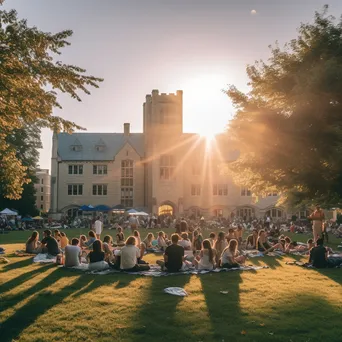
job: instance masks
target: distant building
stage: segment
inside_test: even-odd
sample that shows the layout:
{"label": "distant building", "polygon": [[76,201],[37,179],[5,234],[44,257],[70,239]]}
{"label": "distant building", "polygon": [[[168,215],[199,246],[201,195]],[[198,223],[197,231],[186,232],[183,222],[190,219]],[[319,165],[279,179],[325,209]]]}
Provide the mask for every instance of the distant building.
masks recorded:
{"label": "distant building", "polygon": [[51,178],[49,174],[49,170],[47,169],[37,169],[36,172],[37,181],[35,185],[34,185],[36,192],[36,205],[37,209],[44,213],[48,212],[50,210],[51,190],[50,192],[51,186]]}
{"label": "distant building", "polygon": [[53,135],[51,167],[51,212],[74,214],[81,205],[103,205],[114,206],[120,203],[126,207],[144,208],[147,212],[157,214],[193,214],[198,216],[251,217],[261,217],[268,215],[276,219],[285,219],[287,215],[283,208],[275,206],[279,194],[273,193],[263,198],[253,197],[249,189],[239,187],[222,170],[221,164],[237,159],[239,152],[231,146],[223,135],[218,137],[211,144],[196,134],[183,133],[183,92],[178,90],[176,94],[159,94],[158,90],[153,90],[151,95],[147,95],[143,108],[143,133],[130,133],[130,123],[125,123],[123,133],[76,133],[72,134],[62,133]]}

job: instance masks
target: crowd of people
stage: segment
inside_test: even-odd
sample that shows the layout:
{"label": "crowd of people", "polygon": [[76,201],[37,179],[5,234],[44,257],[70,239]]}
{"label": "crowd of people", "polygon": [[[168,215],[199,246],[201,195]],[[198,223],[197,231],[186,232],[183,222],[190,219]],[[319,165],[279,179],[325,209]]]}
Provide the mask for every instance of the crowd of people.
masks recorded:
{"label": "crowd of people", "polygon": [[249,235],[244,239],[244,228],[241,224],[231,225],[227,232],[223,231],[217,233],[211,232],[206,240],[202,237],[203,229],[200,221],[195,229],[190,229],[185,219],[181,219],[175,228],[175,232],[170,238],[161,230],[156,237],[149,231],[144,239],[141,239],[137,224],[132,224],[129,236],[125,239],[125,230],[118,225],[114,241],[111,235],[105,235],[101,241],[103,226],[99,216],[94,223],[94,230],[88,231],[88,236],[82,235],[78,238],[73,238],[70,242],[65,232],[47,230],[43,231],[43,238],[39,243],[39,233],[34,231],[26,244],[26,252],[35,254],[44,253],[52,257],[58,257],[66,267],[78,266],[82,263],[88,263],[89,270],[102,270],[108,268],[126,271],[141,271],[148,270],[150,266],[144,259],[145,254],[149,252],[156,252],[163,253],[163,259],[157,260],[157,264],[165,271],[177,272],[193,266],[199,270],[212,270],[217,267],[228,268],[235,268],[244,265],[250,251],[257,251],[264,254],[274,252],[285,253],[299,253],[308,255],[311,263],[316,267],[330,267],[339,266],[342,262],[342,258],[330,257],[332,250],[323,246],[324,240],[319,236],[322,232],[318,231],[318,223],[314,231],[314,239],[308,239],[307,244],[300,244],[294,241],[289,237],[282,234],[276,234],[269,225],[259,226],[251,230]]}

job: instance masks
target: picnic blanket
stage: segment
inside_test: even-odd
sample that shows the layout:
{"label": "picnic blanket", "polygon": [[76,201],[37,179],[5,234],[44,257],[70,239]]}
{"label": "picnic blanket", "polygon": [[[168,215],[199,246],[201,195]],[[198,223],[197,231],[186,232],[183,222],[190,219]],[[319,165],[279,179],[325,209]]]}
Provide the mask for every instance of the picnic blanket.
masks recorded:
{"label": "picnic blanket", "polygon": [[33,263],[56,263],[56,256],[52,256],[48,254],[39,253],[41,254],[37,254],[33,259]]}
{"label": "picnic blanket", "polygon": [[154,277],[182,275],[186,274],[191,275],[198,275],[210,273],[216,273],[234,271],[247,271],[265,269],[270,268],[267,266],[242,266],[239,268],[233,268],[229,269],[223,268],[218,268],[211,271],[205,270],[197,270],[193,267],[189,268],[186,270],[179,272],[173,273],[162,271],[158,265],[150,265],[150,270],[146,271],[134,272],[126,272],[118,270],[113,269],[109,269],[101,271],[86,272],[90,274],[104,275],[114,273],[122,273],[134,275],[138,275]]}

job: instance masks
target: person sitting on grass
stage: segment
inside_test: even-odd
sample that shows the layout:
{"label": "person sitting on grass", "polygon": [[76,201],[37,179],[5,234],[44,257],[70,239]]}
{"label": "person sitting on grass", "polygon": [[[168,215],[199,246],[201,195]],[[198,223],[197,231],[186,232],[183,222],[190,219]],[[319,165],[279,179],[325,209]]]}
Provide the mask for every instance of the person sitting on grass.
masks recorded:
{"label": "person sitting on grass", "polygon": [[239,244],[240,246],[242,242],[243,231],[243,229],[242,225],[239,224],[236,230],[235,231],[235,237],[237,240]]}
{"label": "person sitting on grass", "polygon": [[342,257],[329,257],[328,254],[326,247],[324,247],[324,241],[322,238],[318,238],[316,242],[316,246],[312,248],[310,252],[309,263],[311,263],[313,267],[318,268],[331,268],[340,266],[342,263]]}
{"label": "person sitting on grass", "polygon": [[189,233],[185,232],[181,234],[181,238],[183,238],[178,242],[178,246],[179,245],[185,249],[183,250],[190,251],[191,249],[191,245],[192,247],[191,241],[189,239],[188,234]]}
{"label": "person sitting on grass", "polygon": [[37,254],[41,252],[40,244],[39,239],[39,234],[37,231],[33,231],[31,237],[27,240],[26,245],[25,252],[28,253],[33,254]]}
{"label": "person sitting on grass", "polygon": [[158,247],[163,251],[165,250],[168,245],[167,244],[165,238],[165,233],[162,231],[161,230],[158,234],[157,243],[158,241]]}
{"label": "person sitting on grass", "polygon": [[127,272],[133,272],[146,271],[150,269],[150,267],[146,264],[138,264],[138,260],[140,257],[140,251],[138,247],[136,247],[136,240],[134,236],[131,236],[127,238],[127,239],[124,247],[119,251],[116,261],[117,265],[119,260],[120,268],[121,270]]}
{"label": "person sitting on grass", "polygon": [[280,242],[272,246],[271,246],[267,240],[266,234],[265,230],[261,229],[259,232],[257,242],[257,248],[260,252],[267,253],[272,251],[275,249],[279,249],[280,251],[283,247],[281,243]]}
{"label": "person sitting on grass", "polygon": [[201,233],[197,229],[193,231],[192,240],[192,247],[193,251],[200,251],[202,247],[203,238]]}
{"label": "person sitting on grass", "polygon": [[60,246],[60,242],[61,236],[60,231],[57,229],[55,229],[54,232],[54,237]]}
{"label": "person sitting on grass", "polygon": [[202,248],[198,257],[194,259],[194,264],[197,270],[208,270],[210,271],[214,269],[215,265],[215,256],[216,251],[212,249],[211,242],[207,239],[205,239],[202,244]]}
{"label": "person sitting on grass", "polygon": [[93,245],[93,243],[97,240],[95,235],[94,231],[90,230],[88,233],[88,239],[84,244],[85,247],[89,249],[92,249]]}
{"label": "person sitting on grass", "polygon": [[236,237],[235,230],[233,228],[229,228],[228,233],[226,236],[226,237],[227,245],[231,239],[236,239]]}
{"label": "person sitting on grass", "polygon": [[60,235],[60,246],[63,250],[69,243],[69,240],[64,232],[61,232]]}
{"label": "person sitting on grass", "polygon": [[105,261],[111,261],[113,259],[112,244],[112,237],[110,235],[106,235],[103,240],[103,245],[102,243],[103,250],[105,253]]}
{"label": "person sitting on grass", "polygon": [[140,234],[138,230],[135,230],[133,233],[134,238],[135,237],[136,241],[136,245],[139,249],[141,244],[141,239]]}
{"label": "person sitting on grass", "polygon": [[229,242],[228,246],[224,249],[223,254],[222,252],[220,263],[222,268],[236,268],[240,267],[240,265],[245,263],[245,257],[239,254],[238,247],[238,241],[235,239],[231,239]]}
{"label": "person sitting on grass", "polygon": [[216,263],[218,266],[220,259],[221,255],[223,251],[227,246],[228,245],[226,241],[225,240],[225,234],[222,230],[220,233],[219,231],[218,237],[215,243],[214,248],[216,251]]}
{"label": "person sitting on grass", "polygon": [[[89,270],[103,270],[109,268],[108,264],[105,260],[105,254],[102,247],[102,243],[99,239],[98,241],[95,237],[95,241],[92,244],[92,251],[90,251],[87,257],[87,259],[89,263]],[[94,232],[93,233],[95,236]]]}
{"label": "person sitting on grass", "polygon": [[164,255],[164,261],[160,260],[157,260],[157,264],[164,270],[164,269],[169,272],[178,272],[182,269],[184,261],[184,248],[178,245],[179,235],[177,234],[172,234],[171,239],[172,244],[166,248]]}
{"label": "person sitting on grass", "polygon": [[247,237],[246,244],[246,249],[249,250],[256,249],[256,243],[258,236],[258,231],[255,229],[253,229],[252,234],[251,234]]}
{"label": "person sitting on grass", "polygon": [[87,240],[87,237],[84,235],[80,235],[79,242],[80,247],[83,248],[87,248],[86,244]]}
{"label": "person sitting on grass", "polygon": [[116,240],[117,246],[124,246],[125,244],[125,238],[122,227],[119,226],[117,229]]}
{"label": "person sitting on grass", "polygon": [[213,232],[212,231],[209,235],[208,241],[209,240],[210,242],[213,249],[215,244],[216,238],[216,234]]}
{"label": "person sitting on grass", "polygon": [[75,238],[73,238],[71,242],[71,245],[67,245],[65,248],[65,255],[64,266],[67,267],[75,267],[80,265],[81,261],[81,249],[79,246],[79,239]]}
{"label": "person sitting on grass", "polygon": [[52,234],[51,230],[45,230],[43,233],[44,238],[43,238],[41,242],[42,252],[54,257],[58,255],[60,252],[60,251],[57,240],[53,237],[51,236]]}

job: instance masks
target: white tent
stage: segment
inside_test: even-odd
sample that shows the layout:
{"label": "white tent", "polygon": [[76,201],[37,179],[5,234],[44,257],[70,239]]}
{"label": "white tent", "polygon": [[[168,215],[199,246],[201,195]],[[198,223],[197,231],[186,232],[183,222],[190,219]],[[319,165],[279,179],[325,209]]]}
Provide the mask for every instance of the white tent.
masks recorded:
{"label": "white tent", "polygon": [[134,215],[138,213],[138,211],[134,209],[130,209],[126,212],[129,214],[133,214]]}
{"label": "white tent", "polygon": [[146,216],[150,215],[144,212],[138,212],[136,213],[135,214],[135,215],[140,216]]}
{"label": "white tent", "polygon": [[5,209],[4,210],[0,212],[0,215],[15,216],[19,215],[18,214],[18,213],[7,208]]}

